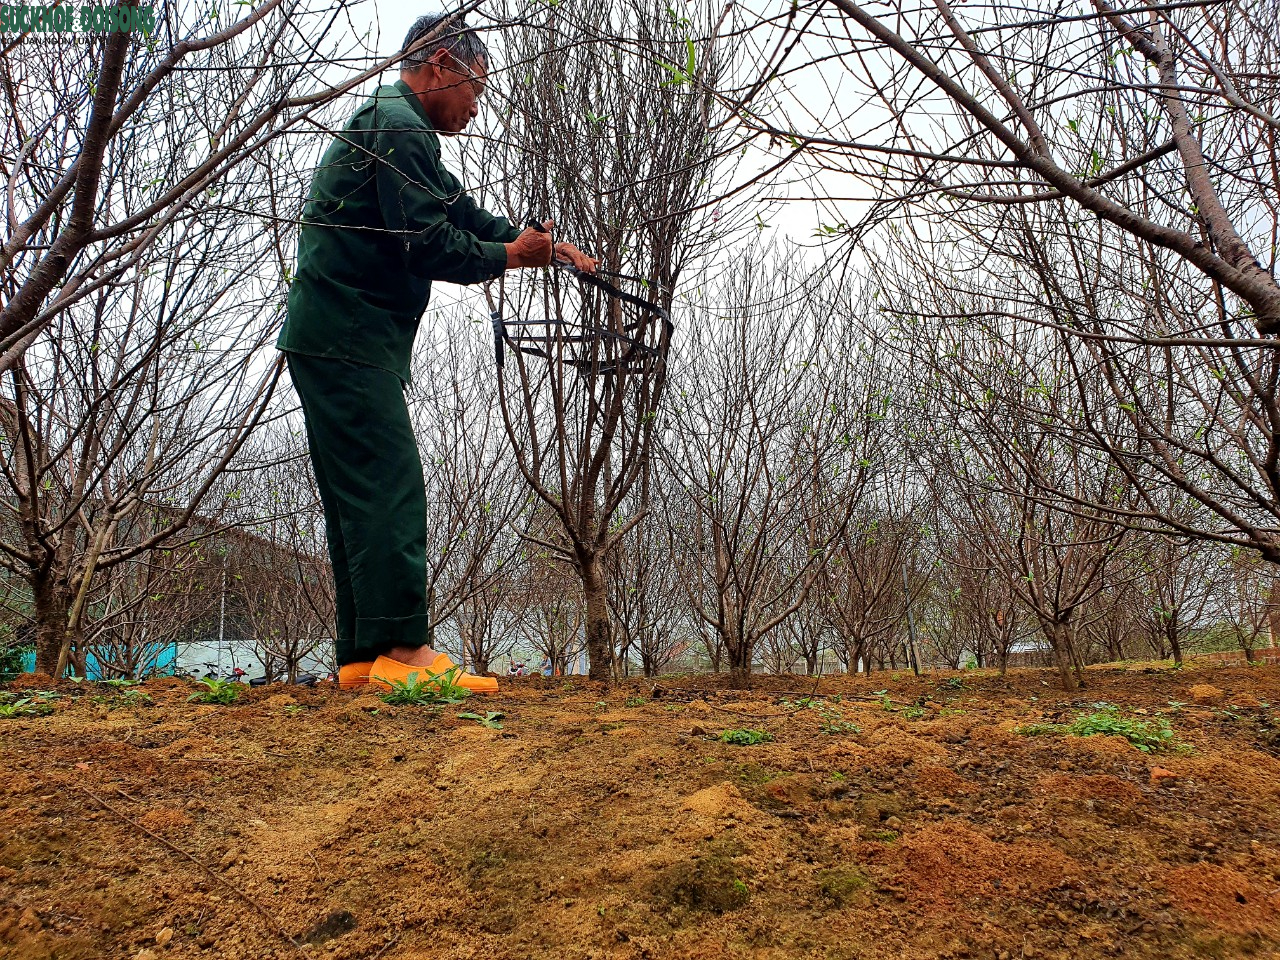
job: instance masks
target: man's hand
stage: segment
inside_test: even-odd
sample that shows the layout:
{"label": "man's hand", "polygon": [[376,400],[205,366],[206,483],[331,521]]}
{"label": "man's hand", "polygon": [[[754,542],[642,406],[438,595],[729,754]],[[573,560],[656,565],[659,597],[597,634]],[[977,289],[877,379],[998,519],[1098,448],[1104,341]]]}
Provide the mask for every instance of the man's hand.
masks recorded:
{"label": "man's hand", "polygon": [[552,261],[553,251],[550,229],[554,226],[553,221],[546,221],[541,230],[530,227],[525,229],[513,242],[505,244],[507,256],[507,269],[548,266]]}
{"label": "man's hand", "polygon": [[555,243],[554,251],[556,258],[569,263],[578,270],[585,273],[594,273],[599,263],[598,259],[585,254],[572,244],[565,242]]}

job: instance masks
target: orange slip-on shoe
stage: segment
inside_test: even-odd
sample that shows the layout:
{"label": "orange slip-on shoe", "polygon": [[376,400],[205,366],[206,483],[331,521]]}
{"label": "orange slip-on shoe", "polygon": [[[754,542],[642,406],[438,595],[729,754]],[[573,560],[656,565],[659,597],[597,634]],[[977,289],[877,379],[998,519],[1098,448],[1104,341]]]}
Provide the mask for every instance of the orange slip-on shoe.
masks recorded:
{"label": "orange slip-on shoe", "polygon": [[[451,670],[456,666],[446,654],[440,652],[430,667],[408,665],[381,655],[369,670],[369,684],[386,689],[392,689],[392,681],[409,682],[411,678],[421,681],[430,679]],[[498,692],[498,683],[496,678],[458,672],[452,679],[453,684],[470,690],[474,693],[491,694]]]}
{"label": "orange slip-on shoe", "polygon": [[340,689],[354,689],[367,686],[369,679],[369,675],[373,662],[359,662],[345,665],[340,667],[338,673],[338,681]]}

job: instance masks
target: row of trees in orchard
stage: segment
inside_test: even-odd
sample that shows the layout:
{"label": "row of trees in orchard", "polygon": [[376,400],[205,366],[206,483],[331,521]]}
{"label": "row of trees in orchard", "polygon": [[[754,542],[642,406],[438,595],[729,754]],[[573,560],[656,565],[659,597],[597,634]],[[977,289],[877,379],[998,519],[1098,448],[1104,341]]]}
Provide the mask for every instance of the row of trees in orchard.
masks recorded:
{"label": "row of trees in orchard", "polygon": [[[1028,409],[1019,397],[1069,404],[1085,374],[1063,371],[1041,330],[1024,343],[1011,334],[975,373],[932,325],[916,320],[884,339],[868,335],[867,317],[882,314],[883,286],[807,278],[789,261],[759,247],[684,303],[692,322],[677,332],[648,466],[649,503],[626,502],[625,515],[643,515],[609,555],[604,572],[615,670],[654,672],[695,652],[710,667],[744,675],[751,669],[865,669],[882,666],[982,664],[1000,668],[1037,648],[1072,686],[1086,662],[1137,657],[1177,658],[1206,649],[1271,646],[1280,627],[1280,590],[1270,562],[1238,544],[1188,536],[1134,520],[1134,504],[1155,496],[1093,447],[1049,424],[1039,406]],[[559,528],[547,508],[516,482],[512,551],[491,590],[508,622],[537,607],[536,621],[583,629],[586,613],[571,561],[554,549]],[[568,640],[527,627],[491,633],[559,660]],[[480,384],[500,379],[487,356],[477,350],[473,375]],[[451,343],[467,319],[441,317],[435,335]],[[501,642],[469,652],[481,665],[506,651]],[[476,424],[502,414],[484,405],[471,415]],[[1183,508],[1187,523],[1195,521],[1193,501]]]}
{"label": "row of trees in orchard", "polygon": [[[795,265],[759,248],[687,304],[690,315],[714,311],[716,323],[694,322],[679,330],[671,352],[669,392],[656,420],[645,494],[633,487],[619,512],[640,517],[605,556],[602,573],[611,674],[652,674],[675,668],[721,669],[745,681],[752,669],[801,672],[1036,664],[1056,666],[1069,686],[1088,662],[1272,646],[1280,621],[1280,590],[1270,562],[1235,545],[1150,530],[1123,518],[1142,494],[1107,458],[1049,429],[998,390],[1050,400],[1078,382],[1021,367],[1056,356],[1010,338],[973,396],[961,389],[967,368],[926,323],[891,343],[864,338],[860,330],[871,302],[847,283],[797,277]],[[498,370],[470,307],[435,310],[415,375],[414,403],[428,484],[429,582],[435,640],[481,670],[518,658],[571,669],[588,648],[586,597],[560,519],[520,476],[503,425]],[[87,657],[121,675],[145,673],[164,644],[223,636],[281,679],[313,659],[328,660],[332,596],[319,535],[322,529],[298,433],[269,426],[254,437],[255,470],[226,475],[228,503],[272,504],[272,515],[238,523],[235,510],[200,519],[183,545],[148,551],[100,573],[72,664],[82,671]],[[803,293],[765,299],[761,290]]]}
{"label": "row of trees in orchard", "polygon": [[[1269,646],[1280,629],[1280,292],[1274,273],[1280,242],[1280,10],[1245,0],[1119,8],[1108,3],[876,7],[849,0],[795,3],[774,17],[708,2],[675,9],[653,0],[577,0],[534,6],[477,0],[457,9],[484,31],[493,55],[488,106],[450,160],[487,206],[521,222],[536,214],[603,261],[636,300],[620,300],[557,271],[524,274],[455,302],[444,288],[424,320],[411,399],[426,470],[431,539],[427,573],[434,640],[481,670],[512,654],[545,656],[563,669],[584,655],[595,678],[700,663],[746,682],[751,671],[1008,665],[1039,656],[1072,689],[1090,661]],[[254,7],[169,5],[155,34],[53,50],[12,41],[1,52],[11,109],[2,123],[7,238],[0,252],[0,588],[2,644],[34,643],[38,669],[143,673],[170,642],[235,634],[253,646],[269,675],[288,676],[328,648],[332,593],[299,419],[271,348],[287,291],[301,195],[318,152],[396,56],[369,50],[331,9],[272,0]],[[767,240],[783,195],[814,201],[820,242],[806,248]],[[495,367],[490,312],[508,325],[504,365]],[[537,329],[542,340],[523,353],[511,331]]]}

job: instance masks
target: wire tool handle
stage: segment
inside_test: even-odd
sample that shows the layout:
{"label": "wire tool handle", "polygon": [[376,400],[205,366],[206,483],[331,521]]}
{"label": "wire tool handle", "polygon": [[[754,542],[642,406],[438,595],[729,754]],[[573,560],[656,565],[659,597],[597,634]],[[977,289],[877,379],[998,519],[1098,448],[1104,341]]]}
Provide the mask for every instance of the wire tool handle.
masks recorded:
{"label": "wire tool handle", "polygon": [[[609,297],[641,309],[650,321],[657,320],[662,331],[656,344],[645,343],[641,331],[646,325],[646,317],[625,325],[622,331],[612,331],[587,323],[582,325],[582,334],[566,337],[561,330],[557,336],[566,342],[583,343],[611,341],[619,346],[622,353],[601,367],[597,361],[568,361],[573,365],[609,376],[631,360],[642,359],[648,362],[663,362],[674,326],[667,310],[650,300],[623,290],[603,277],[609,277],[616,281],[631,281],[651,292],[663,288],[661,284],[641,277],[598,268],[590,273],[581,270],[566,260],[554,257],[550,266],[574,276],[584,285],[594,287]],[[503,320],[501,305],[495,305],[490,295],[489,303],[493,328],[496,365],[500,372],[504,366],[505,345],[528,355],[552,359],[547,351],[531,345],[547,338],[532,333],[531,328],[514,333]],[[552,233],[531,213],[526,222],[527,227],[541,233]],[[530,328],[546,326],[542,321],[521,321],[510,325],[517,328]]]}

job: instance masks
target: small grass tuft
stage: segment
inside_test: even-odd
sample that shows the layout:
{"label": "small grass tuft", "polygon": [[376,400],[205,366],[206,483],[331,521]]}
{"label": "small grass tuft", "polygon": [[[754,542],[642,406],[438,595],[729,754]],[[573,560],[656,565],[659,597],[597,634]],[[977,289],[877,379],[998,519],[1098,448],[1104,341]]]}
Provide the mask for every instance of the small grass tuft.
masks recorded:
{"label": "small grass tuft", "polygon": [[772,741],[774,738],[772,734],[766,731],[753,729],[730,729],[723,732],[719,738],[720,742],[728,744],[743,746],[757,745]]}
{"label": "small grass tuft", "polygon": [[1067,727],[1068,733],[1074,736],[1083,737],[1102,734],[1123,737],[1141,752],[1157,752],[1172,749],[1178,746],[1174,732],[1166,718],[1143,720],[1123,717],[1115,707],[1110,706],[1090,714],[1082,715]]}
{"label": "small grass tuft", "polygon": [[[762,785],[771,782],[779,777],[780,771],[755,763],[745,763],[737,766],[736,775],[743,784],[753,786]],[[714,758],[708,758],[708,762],[714,762]]]}
{"label": "small grass tuft", "polygon": [[1123,738],[1140,751],[1146,753],[1188,749],[1177,741],[1175,734],[1167,719],[1162,717],[1146,720],[1123,716],[1116,706],[1100,704],[1093,712],[1082,714],[1069,724],[1051,723],[1033,723],[1020,726],[1014,729],[1015,733],[1030,736],[1063,734],[1078,737],[1085,737],[1097,735],[1116,736]]}
{"label": "small grass tuft", "polygon": [[195,686],[205,688],[199,690],[188,698],[188,702],[194,702],[208,704],[231,705],[237,701],[241,692],[241,685],[231,680],[209,677],[196,681]]}
{"label": "small grass tuft", "polygon": [[396,680],[391,681],[392,690],[383,694],[381,699],[390,705],[434,706],[460,703],[472,695],[470,690],[455,683],[456,678],[461,674],[461,667],[455,666],[440,674],[431,674],[426,672],[425,678],[415,673],[410,674],[407,679],[402,681]]}
{"label": "small grass tuft", "polygon": [[92,698],[92,702],[105,705],[109,711],[121,707],[133,707],[148,706],[154,703],[153,698],[143,690],[127,688],[117,688],[118,692],[115,696],[97,695]]}
{"label": "small grass tuft", "polygon": [[824,899],[836,906],[843,907],[856,897],[868,884],[868,878],[858,869],[848,869],[834,868],[818,871],[817,878],[819,892]]}
{"label": "small grass tuft", "polygon": [[7,719],[40,716],[51,713],[54,709],[47,699],[36,696],[19,698],[5,703],[0,703],[0,718]]}
{"label": "small grass tuft", "polygon": [[819,705],[817,708],[821,719],[820,732],[829,735],[856,735],[862,732],[861,727],[854,723],[844,720],[842,712],[838,709],[825,705]]}
{"label": "small grass tuft", "polygon": [[822,699],[810,696],[805,696],[795,700],[791,700],[784,698],[779,701],[779,705],[793,709],[819,708],[822,704]]}
{"label": "small grass tuft", "polygon": [[482,726],[489,729],[500,730],[504,727],[500,721],[505,717],[504,713],[496,711],[489,711],[482,715],[471,712],[465,712],[457,714],[458,719],[473,720],[477,722]]}
{"label": "small grass tuft", "polygon": [[1063,734],[1067,733],[1067,725],[1058,723],[1044,722],[1036,722],[1034,723],[1024,724],[1014,728],[1013,732],[1025,736],[1037,736]]}
{"label": "small grass tuft", "polygon": [[919,698],[915,704],[898,707],[888,695],[888,690],[874,691],[874,695],[880,698],[880,706],[886,712],[898,713],[908,720],[920,720],[929,714],[929,709],[924,705],[927,698],[923,697]]}

